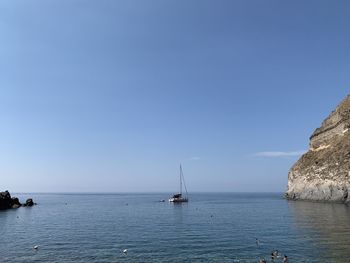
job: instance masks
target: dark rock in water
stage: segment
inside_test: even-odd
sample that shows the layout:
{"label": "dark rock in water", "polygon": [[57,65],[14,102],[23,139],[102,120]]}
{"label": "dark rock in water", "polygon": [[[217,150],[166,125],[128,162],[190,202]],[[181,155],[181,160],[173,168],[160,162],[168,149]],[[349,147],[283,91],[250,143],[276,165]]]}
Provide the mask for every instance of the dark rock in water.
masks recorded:
{"label": "dark rock in water", "polygon": [[7,191],[3,192],[0,192],[0,209],[7,209],[12,207],[12,199],[10,193]]}
{"label": "dark rock in water", "polygon": [[337,107],[323,122],[320,128],[316,129],[310,138],[310,149],[293,166],[289,171],[288,180],[288,189],[285,195],[287,199],[300,200],[329,201],[346,203],[350,202],[350,94]]}
{"label": "dark rock in water", "polygon": [[30,207],[33,206],[35,204],[31,198],[30,198],[28,199],[27,199],[25,204],[23,205],[26,206]]}
{"label": "dark rock in water", "polygon": [[18,198],[16,197],[12,197],[12,208],[19,208],[21,205],[21,203],[20,203]]}
{"label": "dark rock in water", "polygon": [[27,199],[25,204],[22,205],[17,197],[11,197],[10,193],[7,191],[3,191],[5,192],[0,192],[0,210],[8,209],[13,208],[18,208],[22,206],[29,206],[29,207],[34,205],[37,204],[33,202],[32,198]]}

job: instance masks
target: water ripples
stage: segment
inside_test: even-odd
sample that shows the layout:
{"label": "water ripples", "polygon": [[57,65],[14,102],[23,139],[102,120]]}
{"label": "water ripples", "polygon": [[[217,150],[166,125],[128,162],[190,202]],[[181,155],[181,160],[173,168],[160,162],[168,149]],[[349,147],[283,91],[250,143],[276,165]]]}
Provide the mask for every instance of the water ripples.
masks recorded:
{"label": "water ripples", "polygon": [[[160,194],[90,195],[41,195],[33,196],[39,205],[32,208],[23,208],[0,212],[0,234],[5,241],[0,247],[0,262],[242,262],[257,262],[261,258],[269,259],[270,252],[275,249],[287,254],[291,262],[347,262],[350,257],[350,215],[349,206],[302,202],[288,202],[276,194],[193,194],[188,204],[177,205],[155,201],[162,199],[166,199],[168,195]],[[260,247],[255,246],[255,238],[260,238]],[[33,249],[34,245],[40,245],[38,252]],[[127,247],[128,253],[122,253]]]}

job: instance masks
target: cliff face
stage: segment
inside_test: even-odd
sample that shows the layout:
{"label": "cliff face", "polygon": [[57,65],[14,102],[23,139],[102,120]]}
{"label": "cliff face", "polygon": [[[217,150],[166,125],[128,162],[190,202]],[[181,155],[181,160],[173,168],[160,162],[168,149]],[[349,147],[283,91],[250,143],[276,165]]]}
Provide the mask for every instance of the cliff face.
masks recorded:
{"label": "cliff face", "polygon": [[288,189],[285,196],[290,199],[296,200],[300,199],[305,200],[342,202],[350,202],[350,94],[346,99],[341,102],[337,107],[323,122],[320,128],[316,129],[310,138],[310,150],[302,156],[293,166],[289,171],[288,180]]}

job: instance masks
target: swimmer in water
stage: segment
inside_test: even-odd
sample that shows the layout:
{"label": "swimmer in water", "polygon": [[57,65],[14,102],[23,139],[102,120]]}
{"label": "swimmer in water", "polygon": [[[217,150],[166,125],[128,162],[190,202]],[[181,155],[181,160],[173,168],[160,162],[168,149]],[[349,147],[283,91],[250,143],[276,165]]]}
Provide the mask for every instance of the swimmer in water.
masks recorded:
{"label": "swimmer in water", "polygon": [[274,262],[275,259],[279,257],[279,255],[278,250],[273,250],[275,251],[272,251],[270,255],[271,255],[271,258]]}

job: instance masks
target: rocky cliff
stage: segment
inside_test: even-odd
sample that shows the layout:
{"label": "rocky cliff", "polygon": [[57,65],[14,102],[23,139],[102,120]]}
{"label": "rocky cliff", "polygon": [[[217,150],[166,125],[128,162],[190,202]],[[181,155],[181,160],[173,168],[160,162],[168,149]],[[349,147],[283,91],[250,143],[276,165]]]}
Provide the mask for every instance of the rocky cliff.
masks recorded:
{"label": "rocky cliff", "polygon": [[350,202],[350,94],[337,107],[323,122],[321,126],[314,131],[310,138],[310,146],[309,151],[302,156],[292,167],[289,172],[288,179],[288,189],[285,195],[288,199],[299,200],[330,201],[347,203]]}

